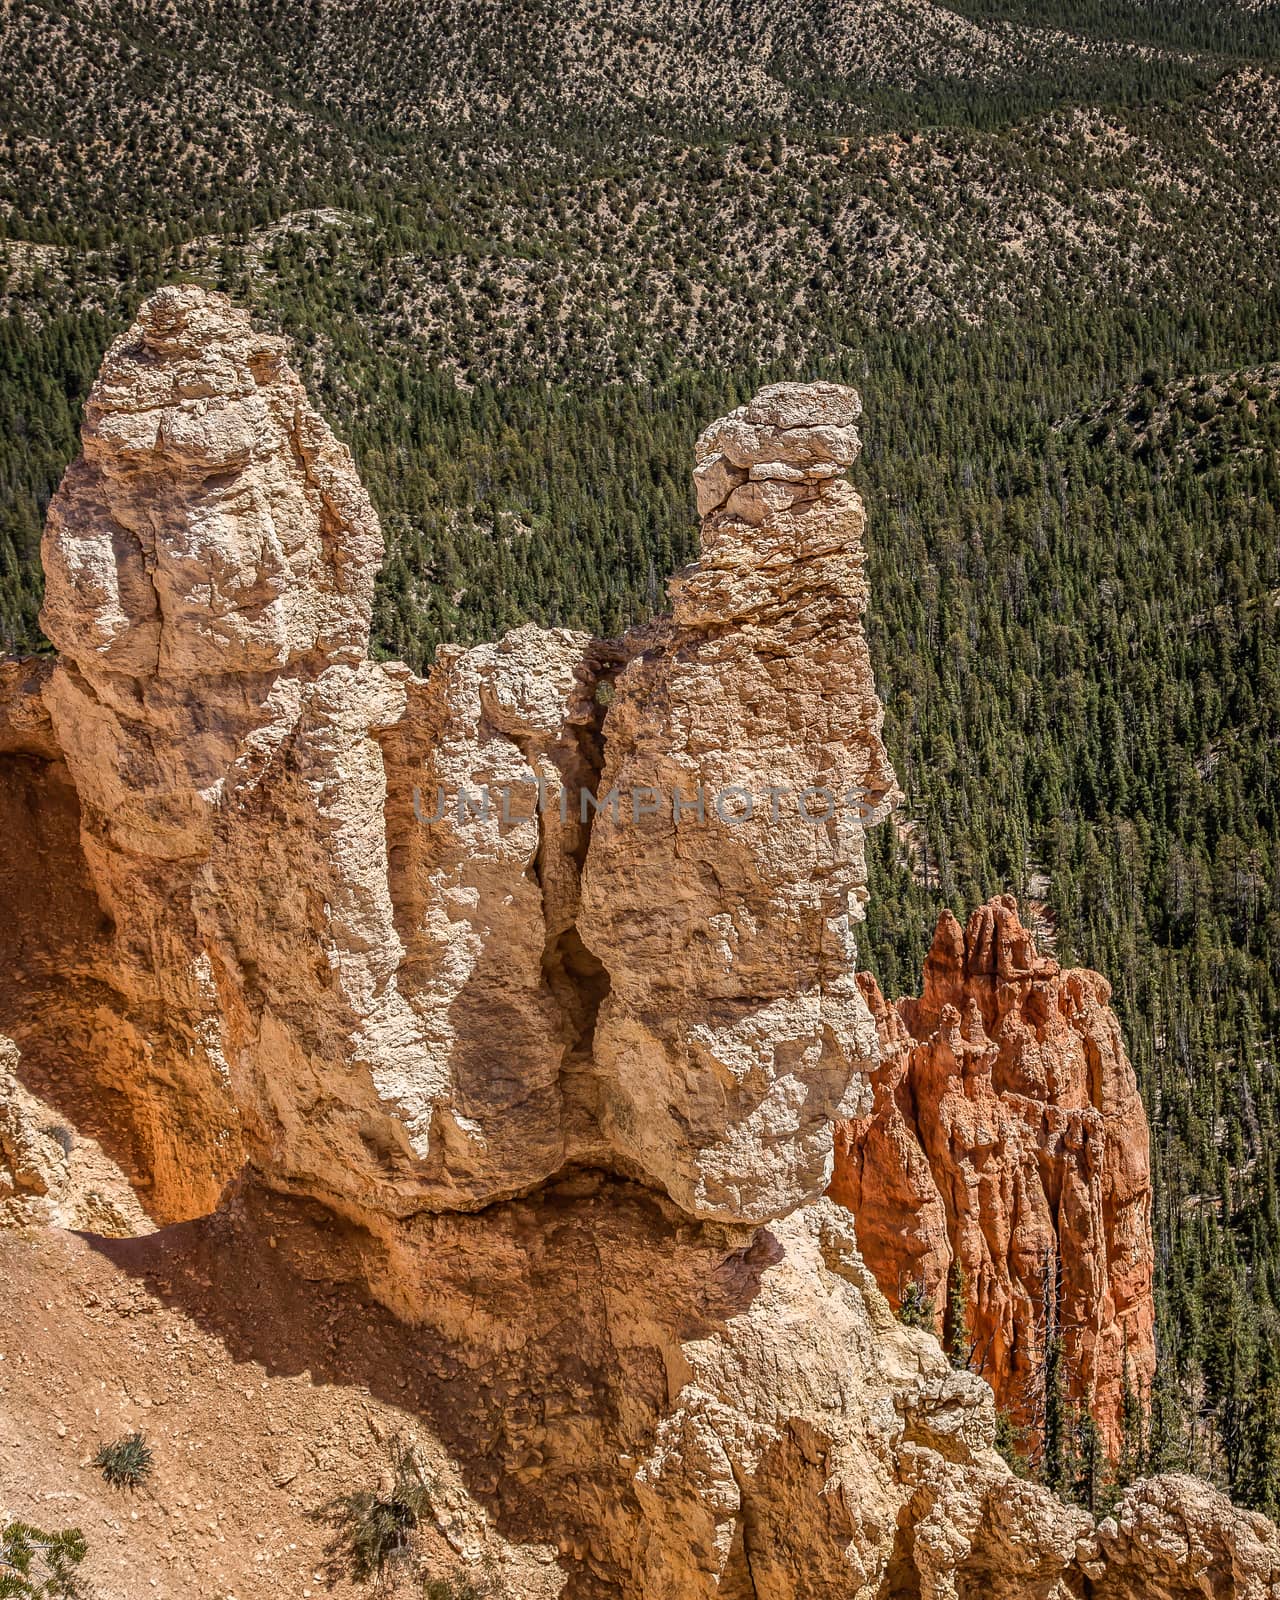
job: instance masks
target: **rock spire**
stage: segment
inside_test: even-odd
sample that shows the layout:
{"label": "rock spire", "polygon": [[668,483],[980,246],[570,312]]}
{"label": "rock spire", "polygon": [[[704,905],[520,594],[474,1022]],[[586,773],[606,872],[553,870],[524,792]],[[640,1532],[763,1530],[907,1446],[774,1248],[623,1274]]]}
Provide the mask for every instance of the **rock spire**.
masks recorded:
{"label": "rock spire", "polygon": [[974,912],[963,931],[950,912],[942,914],[925,967],[922,996],[886,1004],[869,974],[860,978],[876,1019],[882,1049],[871,1109],[840,1127],[833,1194],[857,1216],[861,1252],[895,1306],[910,1285],[933,1302],[940,1334],[958,1272],[966,1304],[966,1327],[954,1332],[1012,1416],[1035,1432],[1042,1416],[1047,1345],[1061,1334],[1069,1396],[1086,1401],[1115,1453],[1122,1445],[1126,1390],[1134,1403],[1149,1394],[1155,1365],[1149,1137],[1145,1115],[1105,978],[1040,956],[1011,896],[1000,896]]}

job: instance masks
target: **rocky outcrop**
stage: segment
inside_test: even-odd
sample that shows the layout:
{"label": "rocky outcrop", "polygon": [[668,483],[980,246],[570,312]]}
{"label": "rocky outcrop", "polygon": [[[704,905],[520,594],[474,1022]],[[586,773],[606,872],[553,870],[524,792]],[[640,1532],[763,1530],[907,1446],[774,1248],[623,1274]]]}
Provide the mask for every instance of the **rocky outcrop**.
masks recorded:
{"label": "rocky outcrop", "polygon": [[96,1142],[64,1124],[18,1078],[20,1055],[12,1041],[0,1037],[0,1229],[52,1225],[110,1237],[135,1236],[151,1228],[124,1174],[106,1157]]}
{"label": "rocky outcrop", "polygon": [[857,394],[833,385],[778,385],[706,431],[698,442],[695,481],[703,518],[701,561],[672,585],[672,619],[629,643],[631,658],[616,678],[604,729],[603,794],[618,793],[623,808],[603,809],[594,825],[584,876],[580,933],[609,973],[594,1036],[603,1132],[630,1165],[656,1179],[693,1215],[756,1222],[784,1214],[821,1189],[831,1161],[831,1119],[855,1110],[876,1052],[873,1022],[856,984],[853,928],[865,899],[864,826],[880,817],[894,788],[861,620],[866,606],[862,502],[842,474],[859,452]]}
{"label": "rocky outcrop", "polygon": [[[314,415],[279,349],[218,295],[162,290],[110,352],[86,413],[85,450],[52,507],[45,551],[54,664],[5,668],[0,736],[6,778],[0,1019],[23,1047],[22,1075],[67,1119],[91,1124],[158,1220],[218,1212],[180,1235],[209,1256],[193,1283],[207,1316],[222,1251],[342,1285],[391,1309],[417,1354],[403,1400],[452,1461],[471,1524],[493,1523],[509,1545],[560,1552],[554,1588],[565,1595],[731,1598],[1119,1594],[1147,1560],[1162,1575],[1180,1529],[1264,1594],[1280,1569],[1274,1534],[1164,1479],[1102,1526],[1012,1476],[995,1451],[991,1390],[947,1361],[931,1334],[898,1324],[858,1251],[852,1216],[828,1199],[838,1120],[871,1117],[885,1031],[900,1027],[856,980],[854,931],[867,892],[862,832],[894,794],[864,638],[863,506],[842,475],[857,453],[858,396],[835,385],[775,385],[706,432],[697,449],[703,559],[674,582],[672,616],[616,642],[524,627],[494,645],[442,651],[428,680],[366,656],[377,528],[348,456]],[[1011,1040],[1037,1028],[1049,978],[992,937],[974,959],[1000,978],[992,1011],[951,1026],[957,975],[940,966],[921,1006],[954,1053],[986,1036],[1026,1101],[1057,1057]],[[1078,1130],[1113,1190],[1119,1183],[1078,1090],[1041,1096],[1046,1122]],[[906,1137],[879,1165],[903,1206],[924,1186]],[[920,1259],[942,1259],[951,1238],[945,1203],[914,1222]],[[1067,975],[1061,1006],[1102,1006]]]}
{"label": "rocky outcrop", "polygon": [[[345,450],[338,446],[284,363],[280,343],[227,318],[224,305],[196,291],[174,289],[154,296],[136,326],[111,346],[85,412],[82,456],[68,472],[50,509],[42,550],[47,582],[42,624],[61,656],[41,688],[54,740],[75,792],[83,863],[107,933],[94,971],[101,985],[83,1030],[98,1075],[116,1090],[128,1127],[121,1139],[160,1219],[207,1210],[244,1159],[245,1100],[232,1085],[228,1059],[234,998],[212,966],[218,953],[205,930],[220,896],[214,863],[229,814],[244,811],[259,771],[289,740],[303,748],[311,709],[339,679],[364,686],[372,585],[381,550],[377,522]],[[290,845],[266,830],[254,849],[254,877],[270,879],[271,857]],[[307,908],[307,960],[314,973],[320,901]],[[299,898],[322,885],[297,886],[278,908],[282,930]],[[272,948],[266,941],[243,958],[250,965]]]}
{"label": "rocky outcrop", "polygon": [[1039,955],[1011,897],[1002,895],[973,913],[965,930],[944,912],[927,959],[921,997],[886,1004],[870,976],[860,978],[877,1021],[882,1051],[870,1111],[840,1128],[832,1193],[856,1215],[862,1250],[884,1292],[896,1306],[910,1287],[933,1303],[939,1333],[959,1269],[966,1303],[966,1325],[951,1335],[994,1389],[999,1403],[1034,1432],[1043,1416],[1046,1348],[1057,1332],[1063,1342],[1069,1394],[1087,1403],[1113,1449],[1121,1445],[1126,1387],[1139,1405],[1148,1392],[1155,1366],[1149,1139],[1145,1115],[1104,978]]}
{"label": "rocky outcrop", "polygon": [[862,630],[861,504],[841,474],[857,453],[857,396],[833,386],[770,389],[700,442],[699,495],[721,494],[706,518],[706,560],[680,584],[672,622],[608,647],[575,633],[522,629],[496,645],[443,652],[429,682],[366,658],[378,526],[346,454],[315,416],[273,341],[214,297],[185,288],[160,292],[109,353],[85,414],[85,451],[54,499],[45,540],[45,625],[61,656],[41,687],[50,741],[75,790],[84,871],[109,931],[98,970],[108,994],[89,1027],[140,1138],[124,1139],[160,1219],[206,1211],[244,1160],[273,1183],[361,1211],[476,1208],[525,1191],[574,1161],[603,1165],[659,1184],[695,1216],[759,1223],[821,1193],[830,1172],[834,1118],[855,1109],[875,1048],[873,1023],[854,981],[850,925],[864,893],[863,827],[892,786]]}
{"label": "rocky outcrop", "polygon": [[1139,1481],[1126,1492],[1115,1512],[1100,1523],[1096,1533],[1097,1555],[1082,1568],[1094,1587],[1090,1592],[1107,1600],[1179,1600],[1186,1595],[1212,1600],[1227,1596],[1274,1595],[1280,1583],[1277,1561],[1277,1529],[1267,1518],[1237,1508],[1202,1481],[1180,1474]]}

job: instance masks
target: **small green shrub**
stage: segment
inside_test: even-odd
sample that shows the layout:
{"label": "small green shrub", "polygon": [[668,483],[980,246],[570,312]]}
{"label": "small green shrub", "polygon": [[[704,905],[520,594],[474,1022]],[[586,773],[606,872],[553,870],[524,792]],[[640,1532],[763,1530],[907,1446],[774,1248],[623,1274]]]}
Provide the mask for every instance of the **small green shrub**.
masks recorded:
{"label": "small green shrub", "polygon": [[1026,1430],[1016,1423],[1008,1411],[998,1408],[996,1414],[995,1448],[1018,1477],[1027,1478],[1031,1476],[1031,1466],[1028,1454],[1028,1439]]}
{"label": "small green shrub", "polygon": [[79,1529],[70,1528],[54,1532],[46,1532],[30,1524],[13,1519],[0,1525],[0,1600],[78,1600],[87,1592],[76,1571],[87,1554],[87,1544]]}
{"label": "small green shrub", "polygon": [[502,1600],[508,1592],[502,1582],[491,1553],[486,1553],[480,1564],[480,1569],[448,1576],[438,1574],[426,1578],[422,1592],[424,1600]]}
{"label": "small green shrub", "polygon": [[495,1591],[488,1582],[465,1578],[458,1579],[434,1578],[426,1581],[423,1591],[423,1600],[493,1600]]}
{"label": "small green shrub", "polygon": [[331,1555],[343,1556],[355,1580],[383,1579],[389,1564],[408,1555],[412,1536],[429,1504],[428,1490],[414,1451],[396,1441],[392,1444],[393,1484],[387,1493],[361,1490],[337,1497],[320,1513],[335,1526],[337,1537]]}
{"label": "small green shrub", "polygon": [[921,1282],[910,1282],[901,1294],[898,1316],[900,1322],[907,1326],[934,1330],[936,1325],[936,1307],[932,1297],[927,1294]]}
{"label": "small green shrub", "polygon": [[151,1474],[154,1461],[153,1452],[142,1433],[135,1432],[100,1448],[94,1459],[94,1465],[98,1467],[107,1483],[113,1487],[135,1489],[141,1486]]}

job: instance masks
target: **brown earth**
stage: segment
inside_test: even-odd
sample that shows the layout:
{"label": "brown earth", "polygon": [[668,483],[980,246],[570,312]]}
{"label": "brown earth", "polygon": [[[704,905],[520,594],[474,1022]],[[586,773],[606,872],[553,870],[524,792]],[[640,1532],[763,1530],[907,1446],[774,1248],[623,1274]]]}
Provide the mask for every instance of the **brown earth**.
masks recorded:
{"label": "brown earth", "polygon": [[[89,1545],[84,1571],[98,1600],[262,1599],[367,1593],[333,1549],[335,1529],[317,1514],[338,1495],[389,1484],[392,1440],[417,1447],[439,1514],[417,1539],[413,1560],[395,1570],[390,1594],[421,1593],[419,1574],[450,1578],[480,1549],[489,1549],[513,1596],[555,1594],[561,1580],[551,1557],[511,1556],[500,1539],[480,1529],[441,1451],[414,1411],[415,1377],[422,1358],[411,1330],[341,1283],[308,1280],[280,1264],[264,1240],[224,1217],[122,1242],[52,1230],[0,1233],[0,1504],[46,1528],[79,1526]],[[154,1450],[153,1476],[136,1493],[109,1488],[91,1461],[100,1445],[141,1430]],[[313,1247],[325,1251],[327,1224],[315,1218]],[[253,1249],[227,1248],[236,1234]]]}

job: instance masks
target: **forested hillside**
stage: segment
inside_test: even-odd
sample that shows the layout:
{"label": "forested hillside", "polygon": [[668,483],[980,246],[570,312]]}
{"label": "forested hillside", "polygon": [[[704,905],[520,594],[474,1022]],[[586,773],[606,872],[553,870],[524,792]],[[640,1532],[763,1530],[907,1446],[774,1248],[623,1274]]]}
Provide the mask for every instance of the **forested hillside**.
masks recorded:
{"label": "forested hillside", "polygon": [[1246,1503],[1280,1512],[1280,500],[1280,11],[1199,0],[985,0],[753,5],[491,4],[357,6],[332,0],[60,4],[13,0],[0,51],[0,644],[38,650],[38,534],[103,347],[155,284],[185,275],[226,289],[295,340],[306,379],[354,451],[389,535],[376,619],[380,648],[425,669],[437,642],[487,636],[526,617],[614,632],[662,607],[664,578],[696,548],[689,466],[694,434],[768,377],[841,378],[864,392],[866,453],[854,472],[871,510],[874,663],[906,805],[877,836],[865,957],[890,993],[913,984],[937,913],[1008,888],[1033,901],[1058,955],[1109,975],[1154,1125],[1163,1362],[1146,1432],[1125,1469],[1187,1464],[1218,1478]]}

